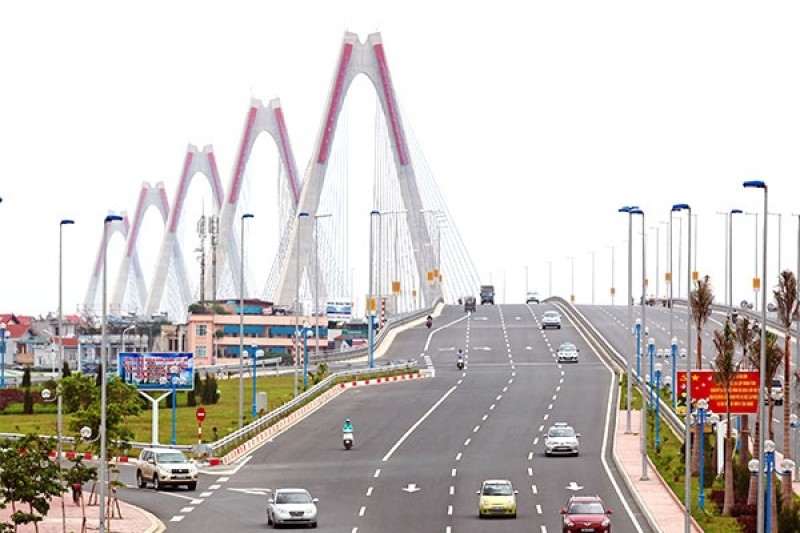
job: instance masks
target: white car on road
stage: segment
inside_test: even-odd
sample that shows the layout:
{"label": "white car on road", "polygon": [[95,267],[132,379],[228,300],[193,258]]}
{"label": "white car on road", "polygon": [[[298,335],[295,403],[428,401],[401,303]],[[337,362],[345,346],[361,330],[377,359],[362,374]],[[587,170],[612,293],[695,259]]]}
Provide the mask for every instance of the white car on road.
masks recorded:
{"label": "white car on road", "polygon": [[269,494],[266,511],[267,524],[275,528],[284,525],[291,524],[306,525],[316,529],[318,523],[316,502],[318,498],[313,498],[307,489],[299,488],[281,488],[273,491]]}
{"label": "white car on road", "polygon": [[561,328],[561,316],[559,312],[554,310],[548,310],[543,313],[541,321],[541,325],[542,329],[554,328],[559,329]]}

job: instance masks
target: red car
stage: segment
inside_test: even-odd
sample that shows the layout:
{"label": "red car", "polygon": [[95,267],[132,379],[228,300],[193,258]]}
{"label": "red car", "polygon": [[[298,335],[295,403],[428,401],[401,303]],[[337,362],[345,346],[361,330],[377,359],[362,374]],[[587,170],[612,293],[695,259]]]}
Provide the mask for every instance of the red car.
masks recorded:
{"label": "red car", "polygon": [[568,500],[565,506],[560,512],[563,517],[562,533],[569,533],[576,532],[581,533],[611,533],[611,521],[610,516],[613,511],[605,506],[602,500],[599,496],[571,496]]}

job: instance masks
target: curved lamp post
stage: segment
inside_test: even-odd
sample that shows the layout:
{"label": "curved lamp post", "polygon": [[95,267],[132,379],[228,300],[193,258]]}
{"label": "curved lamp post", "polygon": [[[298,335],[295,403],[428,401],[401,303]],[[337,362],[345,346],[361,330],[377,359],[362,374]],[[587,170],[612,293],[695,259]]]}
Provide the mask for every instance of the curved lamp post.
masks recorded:
{"label": "curved lamp post", "polygon": [[299,316],[301,307],[300,302],[300,296],[301,274],[299,249],[300,245],[299,232],[299,228],[302,220],[309,217],[309,212],[301,211],[298,215],[297,223],[296,254],[297,261],[296,266],[296,281],[295,308],[294,312],[295,316],[295,335],[293,365],[293,397],[297,397],[298,391],[298,369],[299,347],[299,335],[300,331]]}
{"label": "curved lamp post", "polygon": [[[687,204],[675,204],[672,208],[673,213],[685,210],[688,212],[688,249],[687,272],[687,351],[691,344],[691,307],[689,303],[691,291],[691,262],[692,242],[691,244],[692,233],[691,229],[692,219],[691,207]],[[684,526],[685,531],[690,531],[691,515],[691,456],[690,449],[686,449],[685,460],[684,503],[685,507]],[[684,443],[691,443],[691,382],[691,358],[687,353],[686,362],[686,409],[684,427]]]}
{"label": "curved lamp post", "polygon": [[[762,430],[759,434],[759,449],[764,453],[765,437],[763,428],[767,428],[766,411],[763,407],[764,403],[764,398],[766,366],[766,300],[767,296],[766,283],[762,283],[762,317],[761,324],[765,325],[761,329],[761,336],[759,370],[760,375],[759,394],[759,419]],[[766,277],[767,257],[768,195],[767,185],[762,181],[747,181],[742,184],[744,188],[762,189],[764,202],[763,245],[762,279]],[[757,518],[758,533],[764,533],[764,516],[765,510],[763,476],[759,476],[758,483]],[[759,471],[764,471],[763,464],[765,457],[759,455]]]}
{"label": "curved lamp post", "polygon": [[[637,206],[624,206],[617,211],[628,214],[628,285],[627,290],[628,324],[633,325],[632,290],[632,219],[630,215],[632,210],[637,209]],[[626,408],[627,415],[626,420],[626,434],[631,434],[631,407],[632,385],[633,374],[630,359],[628,359],[627,383]],[[639,373],[637,366],[637,373],[636,378],[638,379]],[[552,287],[550,293],[552,295]]]}
{"label": "curved lamp post", "polygon": [[650,370],[648,382],[649,391],[649,407],[652,408],[654,403],[654,397],[653,380],[655,379],[654,370],[655,339],[651,336],[648,340],[648,350],[650,366],[649,365]]}
{"label": "curved lamp post", "polygon": [[380,212],[377,210],[371,210],[370,215],[369,257],[369,285],[368,312],[368,331],[369,355],[368,360],[370,369],[374,369],[374,330],[375,302],[373,280],[373,250],[374,246],[373,237],[373,230],[375,217],[380,217]]}
{"label": "curved lamp post", "polygon": [[243,372],[244,374],[244,349],[243,345],[244,337],[243,325],[244,305],[244,240],[245,220],[255,217],[250,213],[245,213],[241,215],[240,224],[240,283],[239,326],[239,395],[238,418],[238,428],[242,429],[244,420],[243,409],[244,383]]}
{"label": "curved lamp post", "polygon": [[110,223],[124,220],[122,216],[110,214],[104,218],[103,233],[103,272],[101,349],[101,363],[100,367],[101,379],[101,418],[99,431],[100,443],[100,459],[101,463],[100,474],[99,522],[98,528],[100,533],[105,533],[105,523],[106,499],[108,487],[107,472],[107,368],[108,361],[107,330],[107,263],[108,229]]}

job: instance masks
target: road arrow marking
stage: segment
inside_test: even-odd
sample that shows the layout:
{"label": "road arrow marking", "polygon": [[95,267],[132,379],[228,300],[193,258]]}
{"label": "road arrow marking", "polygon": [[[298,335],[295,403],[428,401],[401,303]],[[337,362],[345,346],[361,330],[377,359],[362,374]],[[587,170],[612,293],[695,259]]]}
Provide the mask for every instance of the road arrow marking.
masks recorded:
{"label": "road arrow marking", "polygon": [[573,481],[567,486],[565,487],[569,490],[575,491],[583,489],[584,487],[579,485],[575,482]]}
{"label": "road arrow marking", "polygon": [[407,487],[403,487],[402,490],[409,493],[413,493],[419,491],[420,489],[413,483],[409,483]]}

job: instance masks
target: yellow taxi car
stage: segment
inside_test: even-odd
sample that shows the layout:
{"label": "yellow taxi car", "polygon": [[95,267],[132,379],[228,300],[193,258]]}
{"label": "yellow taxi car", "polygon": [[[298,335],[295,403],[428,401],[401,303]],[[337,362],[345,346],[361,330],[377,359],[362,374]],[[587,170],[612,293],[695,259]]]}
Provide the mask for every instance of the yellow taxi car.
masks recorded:
{"label": "yellow taxi car", "polygon": [[482,482],[480,490],[476,491],[479,496],[479,505],[478,514],[480,518],[491,516],[501,516],[505,517],[516,518],[517,510],[516,495],[518,491],[514,490],[510,481],[502,479],[489,479]]}

